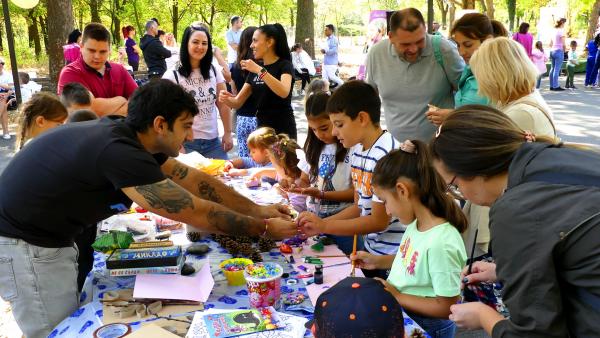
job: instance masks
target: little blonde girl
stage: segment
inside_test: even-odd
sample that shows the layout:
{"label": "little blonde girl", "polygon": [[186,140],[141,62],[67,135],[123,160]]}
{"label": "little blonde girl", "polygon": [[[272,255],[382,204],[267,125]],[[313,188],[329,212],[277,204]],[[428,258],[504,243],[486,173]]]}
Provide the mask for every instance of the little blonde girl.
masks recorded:
{"label": "little blonde girl", "polygon": [[249,134],[246,142],[248,147],[250,156],[248,157],[238,157],[226,162],[224,169],[230,176],[243,176],[249,173],[248,169],[261,167],[270,166],[270,161],[268,155],[268,149],[279,140],[274,129],[269,127],[261,127]]}
{"label": "little blonde girl", "polygon": [[446,192],[447,188],[443,180],[432,166],[426,145],[419,141],[410,141],[406,140],[398,150],[391,151],[376,164],[372,183],[375,193],[384,202],[387,212],[397,217],[404,224],[409,224],[404,234],[397,255],[375,255],[361,251],[351,257],[363,269],[391,269],[387,282],[380,279],[388,291],[393,295],[408,314],[433,338],[454,338],[455,324],[449,320],[450,306],[458,302],[460,291],[460,273],[466,261],[466,253],[461,234],[467,227],[467,220],[457,204]]}

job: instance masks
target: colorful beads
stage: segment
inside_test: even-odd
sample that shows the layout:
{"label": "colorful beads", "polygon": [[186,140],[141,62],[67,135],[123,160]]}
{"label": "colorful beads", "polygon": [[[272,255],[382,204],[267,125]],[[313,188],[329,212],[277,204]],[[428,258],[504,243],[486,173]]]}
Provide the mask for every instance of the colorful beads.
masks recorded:
{"label": "colorful beads", "polygon": [[360,284],[358,283],[354,283],[350,286],[354,289],[356,289],[360,287]]}
{"label": "colorful beads", "polygon": [[251,277],[259,279],[267,279],[272,278],[282,273],[281,267],[279,265],[271,263],[255,263],[257,264],[248,265],[245,269],[246,274]]}
{"label": "colorful beads", "polygon": [[356,319],[356,315],[354,314],[350,314],[349,317],[350,320],[355,320]]}
{"label": "colorful beads", "polygon": [[232,258],[234,259],[230,259],[223,261],[220,265],[221,269],[225,271],[239,271],[243,270],[249,265],[253,264],[252,260],[243,258]]}
{"label": "colorful beads", "polygon": [[387,312],[388,309],[387,306],[384,305],[383,304],[381,308],[383,312]]}

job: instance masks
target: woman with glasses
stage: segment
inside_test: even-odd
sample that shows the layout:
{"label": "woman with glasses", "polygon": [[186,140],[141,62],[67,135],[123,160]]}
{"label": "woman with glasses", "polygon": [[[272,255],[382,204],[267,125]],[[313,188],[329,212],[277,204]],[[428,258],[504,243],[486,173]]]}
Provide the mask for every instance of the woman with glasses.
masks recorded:
{"label": "woman with glasses", "polygon": [[239,109],[251,95],[257,99],[257,109],[256,114],[258,126],[272,127],[278,133],[286,133],[294,140],[297,136],[296,125],[291,104],[292,79],[294,70],[291,60],[291,56],[286,34],[284,29],[279,23],[263,25],[254,32],[251,47],[253,51],[254,58],[258,63],[251,59],[247,59],[240,62],[242,69],[250,72],[245,83],[236,96],[226,91],[221,92],[220,100],[232,108]]}
{"label": "woman with glasses", "polygon": [[599,308],[600,292],[600,203],[600,153],[557,143],[554,138],[536,135],[522,129],[505,114],[489,106],[467,105],[456,110],[447,117],[429,146],[433,157],[433,164],[446,182],[457,187],[464,197],[480,205],[490,206],[491,242],[495,263],[475,262],[470,274],[463,270],[464,283],[470,284],[485,281],[500,281],[504,286],[502,293],[503,301],[510,313],[510,318],[506,319],[489,306],[476,302],[452,305],[450,318],[460,327],[471,329],[481,328],[494,337],[593,337],[600,332]]}
{"label": "woman with glasses", "polygon": [[[213,55],[211,37],[207,29],[200,25],[193,24],[184,31],[180,49],[180,62],[173,68],[166,71],[162,77],[178,84],[195,98],[200,113],[194,117],[194,122],[192,127],[193,133],[193,140],[184,144],[186,152],[196,151],[208,158],[227,159],[227,151],[231,150],[233,146],[231,131],[231,112],[229,107],[218,101],[218,94],[225,89],[225,81],[219,65],[213,62]],[[220,115],[223,124],[224,134],[220,142],[219,137],[217,111]]]}

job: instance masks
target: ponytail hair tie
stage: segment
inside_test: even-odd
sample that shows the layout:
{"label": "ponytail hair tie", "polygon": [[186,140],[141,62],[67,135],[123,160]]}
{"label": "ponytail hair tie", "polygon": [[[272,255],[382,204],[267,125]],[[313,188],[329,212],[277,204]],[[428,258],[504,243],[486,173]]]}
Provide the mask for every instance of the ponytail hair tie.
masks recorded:
{"label": "ponytail hair tie", "polygon": [[528,130],[527,130],[525,131],[524,132],[524,137],[526,141],[526,142],[531,143],[536,141],[535,134]]}
{"label": "ponytail hair tie", "polygon": [[417,154],[416,146],[415,145],[412,141],[408,140],[405,140],[400,146],[400,150],[401,150],[407,153],[413,154]]}

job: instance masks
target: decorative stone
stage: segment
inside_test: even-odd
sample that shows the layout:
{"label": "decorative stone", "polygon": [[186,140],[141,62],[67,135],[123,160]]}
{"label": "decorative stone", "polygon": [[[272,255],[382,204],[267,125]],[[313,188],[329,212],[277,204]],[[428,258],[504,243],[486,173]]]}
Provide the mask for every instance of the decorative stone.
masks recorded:
{"label": "decorative stone", "polygon": [[292,253],[292,249],[289,245],[285,244],[281,244],[280,247],[280,252],[286,254],[290,254]]}
{"label": "decorative stone", "polygon": [[196,270],[195,269],[191,264],[185,263],[182,267],[181,271],[181,275],[186,276],[193,274]]}
{"label": "decorative stone", "polygon": [[192,245],[188,247],[186,252],[189,254],[198,255],[203,255],[209,252],[210,251],[210,247],[208,245],[204,244],[192,244]]}
{"label": "decorative stone", "polygon": [[324,250],[324,244],[321,242],[317,242],[311,246],[311,249],[316,252],[323,252]]}
{"label": "decorative stone", "polygon": [[172,231],[163,231],[165,232],[160,232],[155,235],[155,239],[158,240],[165,240],[170,238],[172,233],[170,232]]}

